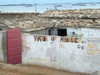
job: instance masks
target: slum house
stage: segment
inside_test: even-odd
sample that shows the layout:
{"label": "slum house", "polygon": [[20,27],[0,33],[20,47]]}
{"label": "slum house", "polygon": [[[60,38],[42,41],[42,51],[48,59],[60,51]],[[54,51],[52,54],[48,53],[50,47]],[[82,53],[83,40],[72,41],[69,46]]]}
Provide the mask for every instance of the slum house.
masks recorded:
{"label": "slum house", "polygon": [[[49,11],[42,14],[39,14],[37,15],[33,13],[31,14],[16,14],[18,15],[17,18],[15,13],[14,16],[11,16],[13,14],[7,15],[8,16],[3,15],[0,22],[2,27],[2,28],[6,29],[7,27],[7,31],[3,33],[1,31],[0,34],[0,61],[4,61],[11,64],[16,64],[18,63],[44,66],[57,69],[69,71],[74,72],[79,72],[91,74],[96,75],[100,75],[100,40],[99,17],[99,10],[95,9],[96,10],[69,10],[63,11],[65,10],[57,11]],[[60,37],[63,36],[71,36],[73,32],[79,36],[77,39],[72,40],[72,37]],[[8,29],[11,28],[17,28],[15,27],[20,27],[23,33],[21,35],[20,29]],[[68,15],[68,13],[70,17],[64,15]],[[47,36],[49,35],[53,35],[55,36]],[[35,35],[37,34],[42,34],[40,35]],[[41,36],[41,39],[38,39],[38,37],[40,38]],[[34,33],[35,34],[30,34],[30,33]],[[3,17],[5,16],[5,20]],[[87,15],[85,14],[90,13]],[[53,16],[49,15],[52,14]],[[60,36],[56,36],[56,35],[58,35]],[[45,37],[45,39],[42,38]],[[83,16],[88,16],[86,17]]]}

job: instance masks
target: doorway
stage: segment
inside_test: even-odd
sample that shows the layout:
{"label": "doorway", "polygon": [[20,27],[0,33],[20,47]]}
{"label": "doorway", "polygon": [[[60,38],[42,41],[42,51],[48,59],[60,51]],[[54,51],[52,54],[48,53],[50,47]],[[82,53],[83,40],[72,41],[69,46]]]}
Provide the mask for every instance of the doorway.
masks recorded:
{"label": "doorway", "polygon": [[22,60],[21,57],[22,59],[21,53],[22,55],[21,50],[21,30],[18,28],[14,29],[7,29],[7,48],[8,62],[10,64],[17,64],[22,62]]}
{"label": "doorway", "polygon": [[67,36],[67,29],[58,29],[58,36]]}

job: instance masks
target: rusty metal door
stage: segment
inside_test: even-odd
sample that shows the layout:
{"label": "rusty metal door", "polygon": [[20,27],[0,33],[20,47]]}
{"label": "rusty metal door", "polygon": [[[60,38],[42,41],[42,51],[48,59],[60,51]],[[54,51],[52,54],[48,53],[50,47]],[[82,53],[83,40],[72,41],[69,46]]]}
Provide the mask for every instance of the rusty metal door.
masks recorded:
{"label": "rusty metal door", "polygon": [[14,29],[8,29],[7,32],[7,51],[8,63],[11,64],[16,64],[21,63],[21,30],[18,28]]}

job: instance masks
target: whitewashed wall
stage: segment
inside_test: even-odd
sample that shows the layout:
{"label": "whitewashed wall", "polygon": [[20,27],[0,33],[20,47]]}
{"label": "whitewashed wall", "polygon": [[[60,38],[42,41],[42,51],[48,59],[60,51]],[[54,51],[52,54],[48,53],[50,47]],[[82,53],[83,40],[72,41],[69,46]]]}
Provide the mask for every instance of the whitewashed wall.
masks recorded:
{"label": "whitewashed wall", "polygon": [[87,28],[81,28],[81,32],[82,32],[84,36],[82,37],[89,37],[92,38],[90,37],[95,38],[100,38],[100,29]]}
{"label": "whitewashed wall", "polygon": [[4,33],[0,32],[0,61],[4,62],[2,61],[4,61],[3,51],[2,44],[3,34]]}
{"label": "whitewashed wall", "polygon": [[71,36],[73,32],[74,32],[79,35],[82,34],[83,34],[83,37],[90,38],[100,38],[100,29],[90,28],[66,28],[67,30],[68,36]]}
{"label": "whitewashed wall", "polygon": [[[74,32],[79,35],[82,35],[83,33],[83,37],[86,38],[100,38],[100,29],[90,28],[74,28],[64,27],[61,27],[57,28],[52,28],[51,31],[52,29],[51,34],[56,36],[57,34],[57,29],[66,29],[67,31],[67,36],[72,36],[73,31]],[[47,30],[46,32],[48,32]],[[41,32],[42,32],[42,31],[41,30]],[[45,35],[45,34],[44,33],[44,35]]]}
{"label": "whitewashed wall", "polygon": [[[52,37],[51,36],[47,36],[47,41],[35,41],[34,36],[36,35],[24,34],[22,36],[22,63],[25,64],[36,64],[38,65],[50,67],[58,69],[66,70],[74,72],[80,72],[91,73],[98,72],[100,71],[100,39],[87,39],[89,38],[82,39],[80,43],[68,42],[64,42],[60,41],[61,37],[56,36],[56,40],[54,41],[51,40]],[[99,42],[97,42],[98,40]]]}
{"label": "whitewashed wall", "polygon": [[67,28],[67,32],[68,36],[72,36],[73,31],[74,32],[79,35],[82,33],[81,30],[81,28]]}

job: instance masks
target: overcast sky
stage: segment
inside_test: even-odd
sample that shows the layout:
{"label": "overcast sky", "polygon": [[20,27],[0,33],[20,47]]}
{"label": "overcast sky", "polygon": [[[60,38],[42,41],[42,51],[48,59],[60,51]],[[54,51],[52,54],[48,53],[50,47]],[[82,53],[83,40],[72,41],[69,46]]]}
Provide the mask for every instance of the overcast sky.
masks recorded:
{"label": "overcast sky", "polygon": [[39,3],[43,4],[44,3],[70,3],[83,2],[100,2],[100,0],[0,0],[0,5],[7,4],[28,4]]}

